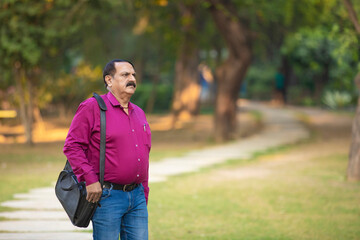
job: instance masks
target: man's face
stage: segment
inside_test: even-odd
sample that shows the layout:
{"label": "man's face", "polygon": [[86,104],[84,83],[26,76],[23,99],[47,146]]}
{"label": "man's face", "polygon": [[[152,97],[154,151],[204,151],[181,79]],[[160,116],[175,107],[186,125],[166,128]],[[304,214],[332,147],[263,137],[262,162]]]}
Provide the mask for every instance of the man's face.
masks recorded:
{"label": "man's face", "polygon": [[111,88],[111,89],[117,96],[121,96],[125,94],[129,95],[133,95],[135,93],[136,87],[135,71],[131,64],[130,64],[126,62],[115,62],[114,67],[115,65],[116,72],[113,77],[109,75],[107,83]]}

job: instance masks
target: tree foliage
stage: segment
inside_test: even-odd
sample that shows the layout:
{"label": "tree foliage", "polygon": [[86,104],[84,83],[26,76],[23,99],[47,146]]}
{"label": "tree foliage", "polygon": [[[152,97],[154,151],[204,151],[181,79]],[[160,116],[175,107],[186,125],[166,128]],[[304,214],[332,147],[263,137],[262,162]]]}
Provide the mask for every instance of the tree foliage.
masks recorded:
{"label": "tree foliage", "polygon": [[[26,1],[22,0],[3,0],[0,4],[0,89],[14,93],[15,82],[18,90],[13,104],[25,103],[22,110],[39,107],[46,111],[52,106],[63,109],[75,106],[92,92],[104,90],[101,78],[101,70],[105,63],[116,58],[130,59],[135,64],[139,82],[145,84],[149,102],[156,103],[157,85],[172,89],[176,92],[182,85],[189,85],[184,79],[186,75],[196,79],[196,64],[203,63],[211,67],[213,71],[225,65],[234,66],[221,74],[217,73],[217,87],[221,89],[220,78],[234,70],[239,64],[226,59],[239,59],[244,56],[245,51],[237,51],[230,47],[229,37],[235,37],[234,29],[225,37],[226,25],[216,24],[212,17],[212,9],[220,9],[219,13],[229,15],[246,29],[246,36],[251,53],[250,70],[239,75],[246,75],[246,84],[247,96],[271,97],[273,77],[280,68],[288,70],[290,90],[298,93],[299,98],[308,94],[311,99],[321,97],[323,91],[344,90],[354,95],[354,86],[351,80],[359,66],[359,40],[348,18],[347,12],[341,2],[337,0],[269,1],[263,0],[216,0],[210,1],[126,0],[122,1],[112,0],[73,1],[67,0]],[[223,92],[231,92],[232,102],[239,96],[239,85]],[[188,63],[193,61],[191,74],[184,74]],[[176,64],[183,60],[184,70],[176,70]],[[238,38],[231,46],[239,46],[241,42]],[[360,6],[354,0],[354,9],[358,11]],[[237,77],[238,84],[242,82],[242,77]],[[134,95],[134,100],[143,98]],[[147,104],[146,109],[151,109],[151,104]],[[32,118],[29,110],[27,110],[28,117]],[[190,55],[189,48],[195,50]],[[190,61],[184,58],[191,55]]]}
{"label": "tree foliage", "polygon": [[66,21],[72,17],[73,11],[69,11],[72,6],[71,1],[42,1],[38,2],[26,1],[14,1],[6,0],[1,3],[0,20],[0,54],[2,57],[0,64],[0,69],[7,73],[2,76],[15,80],[17,91],[19,97],[20,111],[22,121],[25,127],[25,133],[28,144],[32,144],[32,127],[34,106],[37,107],[36,90],[35,86],[40,84],[39,77],[43,69],[43,65],[46,65],[46,61],[58,54],[58,41],[77,29],[75,25],[68,28],[62,28],[59,19]]}

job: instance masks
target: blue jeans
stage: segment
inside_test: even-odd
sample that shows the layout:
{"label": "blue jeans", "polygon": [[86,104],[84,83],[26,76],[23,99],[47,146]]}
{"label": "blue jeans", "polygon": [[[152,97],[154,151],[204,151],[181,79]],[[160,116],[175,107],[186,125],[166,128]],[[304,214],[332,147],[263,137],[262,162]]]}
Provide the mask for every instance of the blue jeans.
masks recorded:
{"label": "blue jeans", "polygon": [[141,183],[137,188],[130,192],[125,192],[120,190],[106,189],[108,188],[103,189],[103,193],[100,201],[101,207],[98,207],[92,219],[93,229],[93,240],[119,240],[119,233],[122,240],[148,240],[148,214],[143,185]]}

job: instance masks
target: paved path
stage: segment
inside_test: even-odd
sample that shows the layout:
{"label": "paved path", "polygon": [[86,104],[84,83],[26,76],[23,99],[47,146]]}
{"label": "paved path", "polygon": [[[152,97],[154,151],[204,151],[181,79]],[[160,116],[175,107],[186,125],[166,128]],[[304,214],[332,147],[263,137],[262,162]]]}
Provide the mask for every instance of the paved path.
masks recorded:
{"label": "paved path", "polygon": [[[248,138],[223,145],[196,151],[189,152],[184,157],[171,158],[167,158],[162,161],[150,164],[150,182],[166,181],[168,177],[184,173],[193,172],[205,167],[224,162],[230,159],[247,158],[251,158],[254,153],[282,145],[296,142],[309,137],[309,131],[296,119],[294,110],[278,109],[270,108],[260,104],[252,104],[247,107],[262,112],[264,119],[264,129],[259,133]],[[3,206],[19,209],[11,212],[0,212],[0,217],[7,219],[4,221],[0,221],[0,240],[58,240],[62,239],[73,240],[92,240],[91,226],[86,229],[76,228],[71,224],[55,196],[53,187],[34,189],[27,193],[14,195],[15,200],[0,203]]]}

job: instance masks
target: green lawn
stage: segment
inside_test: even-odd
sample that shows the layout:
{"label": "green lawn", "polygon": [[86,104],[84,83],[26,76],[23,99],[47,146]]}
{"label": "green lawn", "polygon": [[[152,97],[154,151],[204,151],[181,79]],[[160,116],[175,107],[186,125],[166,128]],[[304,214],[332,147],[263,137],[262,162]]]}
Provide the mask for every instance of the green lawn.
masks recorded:
{"label": "green lawn", "polygon": [[192,148],[188,147],[181,147],[183,148],[169,149],[162,148],[160,149],[152,148],[150,154],[149,158],[151,162],[159,161],[165,158],[170,157],[179,157],[183,156],[186,152],[193,150]]}
{"label": "green lawn", "polygon": [[[22,144],[8,145],[0,145],[0,202],[12,199],[15,193],[19,193],[26,192],[30,189],[38,187],[48,186],[56,181],[59,173],[64,166],[66,159],[62,152],[63,143],[48,143],[36,144],[33,148]],[[150,155],[151,161],[158,161],[166,157],[174,157],[183,155],[186,152],[191,150],[192,148],[188,146],[183,147],[153,148]],[[0,206],[0,211],[6,209]]]}
{"label": "green lawn", "polygon": [[[237,179],[229,177],[225,178],[218,174],[218,170],[209,170],[196,174],[180,177],[175,177],[164,183],[152,183],[151,187],[149,207],[150,217],[150,237],[157,240],[166,239],[270,239],[345,239],[360,239],[360,184],[344,182],[344,174],[347,162],[346,154],[323,158],[316,158],[308,160],[295,166],[291,165],[278,169],[277,172],[264,178]],[[221,168],[231,171],[237,166],[232,164]]]}
{"label": "green lawn", "polygon": [[[267,161],[273,161],[272,156],[283,154],[297,154],[302,151],[302,146],[307,146],[304,151],[310,151],[318,152],[319,141],[313,141],[281,148],[274,151],[268,151],[250,161],[236,160],[194,173],[170,178],[167,182],[150,184],[149,215],[150,239],[154,240],[185,239],[262,239],[295,239],[337,239],[360,239],[360,184],[346,182],[344,178],[347,162],[346,150],[331,152],[324,156],[308,158],[303,160],[277,166],[270,174],[260,178],[237,178],[236,169]],[[65,158],[62,153],[62,143],[40,144],[32,148],[21,145],[0,145],[0,202],[11,199],[13,194],[27,191],[32,188],[46,186],[55,181],[59,172],[65,163]],[[164,157],[178,156],[190,148],[178,148],[155,149],[152,156],[153,160],[158,160]],[[323,147],[328,142],[320,141]],[[0,207],[0,211],[9,210]],[[222,171],[229,174],[220,174]]]}
{"label": "green lawn", "polygon": [[[50,144],[39,144],[32,148],[21,144],[17,145],[0,145],[0,202],[7,200],[12,199],[13,194],[25,192],[32,188],[46,186],[56,181],[58,175],[65,163],[65,158],[62,154],[61,147],[62,149],[62,144],[58,143],[54,143]],[[0,207],[0,210],[5,208]]]}

